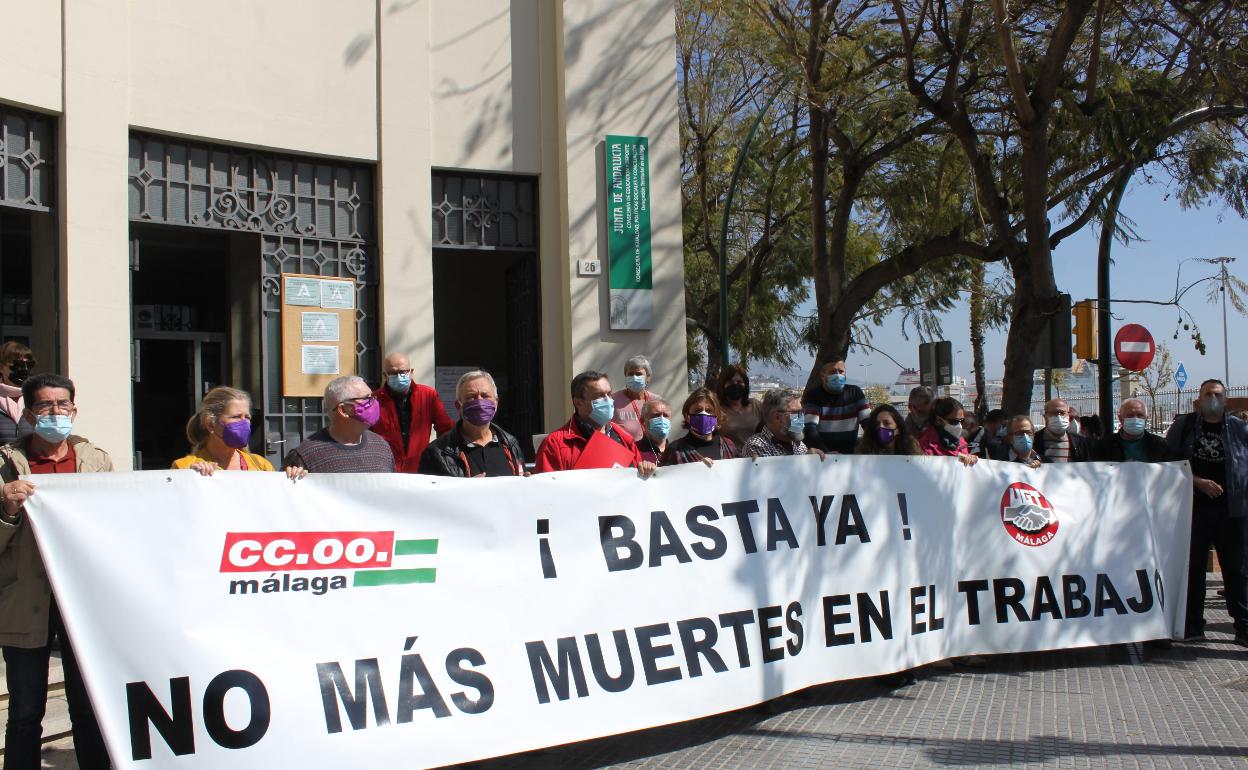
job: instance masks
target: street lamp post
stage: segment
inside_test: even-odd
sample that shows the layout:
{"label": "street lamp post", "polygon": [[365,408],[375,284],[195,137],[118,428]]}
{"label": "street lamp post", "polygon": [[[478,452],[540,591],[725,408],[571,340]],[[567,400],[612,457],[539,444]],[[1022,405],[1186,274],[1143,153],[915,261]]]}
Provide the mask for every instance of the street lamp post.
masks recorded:
{"label": "street lamp post", "polygon": [[719,248],[719,322],[721,358],[721,366],[728,365],[730,352],[728,312],[727,248],[729,221],[739,175],[756,133],[765,116],[781,92],[776,92],[771,96],[753,121],[739,150],[730,179],[722,215]]}
{"label": "street lamp post", "polygon": [[1134,158],[1117,174],[1102,217],[1098,255],[1098,377],[1099,405],[1102,415],[1114,414],[1112,388],[1110,286],[1110,254],[1118,212],[1128,184],[1135,172],[1148,160],[1162,142],[1195,125],[1210,120],[1242,117],[1248,113],[1248,105],[1218,105],[1194,109],[1174,119],[1161,134],[1135,149]]}
{"label": "street lamp post", "polygon": [[1223,321],[1224,363],[1224,378],[1225,383],[1230,383],[1229,370],[1229,348],[1228,341],[1227,308],[1228,275],[1227,264],[1235,261],[1235,257],[1223,257],[1207,258],[1198,260],[1206,263],[1218,265],[1220,270],[1221,294]]}

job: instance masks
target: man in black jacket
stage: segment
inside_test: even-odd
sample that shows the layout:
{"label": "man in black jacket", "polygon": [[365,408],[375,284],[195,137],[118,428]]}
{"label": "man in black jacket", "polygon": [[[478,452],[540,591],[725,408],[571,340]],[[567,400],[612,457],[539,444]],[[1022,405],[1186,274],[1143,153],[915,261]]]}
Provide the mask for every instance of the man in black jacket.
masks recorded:
{"label": "man in black jacket", "polygon": [[1093,459],[1120,462],[1132,461],[1147,462],[1163,462],[1173,459],[1164,437],[1147,431],[1147,410],[1143,401],[1136,398],[1128,398],[1121,403],[1118,414],[1122,426],[1120,430],[1105,437],[1093,448]]}
{"label": "man in black jacket", "polygon": [[516,438],[493,423],[499,400],[496,385],[491,375],[482,369],[465,373],[458,381],[456,407],[461,417],[452,429],[429,445],[422,454],[419,469],[420,474],[462,477],[524,476],[524,458]]}
{"label": "man in black jacket", "polygon": [[1070,408],[1064,400],[1054,399],[1045,404],[1045,427],[1035,434],[1034,450],[1047,463],[1078,462],[1086,462],[1091,460],[1091,442],[1080,434],[1067,432],[1070,422]]}

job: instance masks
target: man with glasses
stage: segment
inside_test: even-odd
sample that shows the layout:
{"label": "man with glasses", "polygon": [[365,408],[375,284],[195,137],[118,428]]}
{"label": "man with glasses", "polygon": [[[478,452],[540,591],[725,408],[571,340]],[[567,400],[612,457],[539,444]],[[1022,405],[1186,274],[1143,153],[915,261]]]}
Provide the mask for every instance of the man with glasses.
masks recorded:
{"label": "man with glasses", "polygon": [[1044,460],[1033,450],[1034,436],[1034,429],[1031,419],[1025,415],[1019,415],[1010,419],[1004,439],[985,445],[988,459],[1026,464],[1031,468],[1039,468]]}
{"label": "man with glasses", "polygon": [[395,470],[399,472],[418,473],[421,455],[429,444],[431,427],[441,437],[455,426],[433,388],[412,382],[412,369],[408,357],[401,353],[391,353],[385,357],[383,365],[384,384],[374,392],[380,407],[380,418],[371,430],[385,439],[395,459]]}
{"label": "man with glasses", "polygon": [[1248,544],[1248,423],[1226,412],[1225,385],[1214,378],[1201,383],[1195,412],[1177,418],[1167,433],[1166,442],[1174,457],[1190,460],[1194,488],[1191,529],[1185,640],[1204,639],[1204,617],[1207,555],[1211,542],[1216,549],[1225,582],[1225,599],[1234,627],[1236,644],[1248,647],[1248,572],[1245,568],[1245,551]]}
{"label": "man with glasses", "polygon": [[361,377],[350,375],[336,378],[326,386],[323,397],[329,425],[306,439],[286,455],[283,462],[284,468],[299,467],[313,473],[386,473],[395,471],[394,455],[384,439],[368,429],[377,423],[380,410],[378,399]]}
{"label": "man with glasses", "polygon": [[1087,462],[1091,460],[1092,449],[1091,442],[1082,434],[1069,432],[1072,411],[1066,401],[1059,399],[1052,399],[1045,404],[1045,427],[1035,435],[1034,450],[1048,463]]}
{"label": "man with glasses", "polygon": [[808,448],[803,441],[805,418],[800,391],[788,388],[777,388],[765,392],[762,402],[763,428],[746,442],[743,455],[747,457],[759,457],[816,454],[822,459],[825,452],[816,448]]}
{"label": "man with glasses", "polygon": [[25,515],[23,503],[36,492],[37,484],[18,477],[57,473],[105,472],[114,470],[109,454],[71,431],[76,414],[74,385],[69,379],[53,374],[37,374],[23,382],[24,419],[34,428],[32,434],[0,449],[0,574],[9,576],[0,597],[0,634],[9,695],[3,767],[13,770],[41,768],[42,721],[46,710],[51,644],[54,637],[60,638],[64,683],[79,768],[108,768],[110,763],[69,637],[66,633],[35,540]]}

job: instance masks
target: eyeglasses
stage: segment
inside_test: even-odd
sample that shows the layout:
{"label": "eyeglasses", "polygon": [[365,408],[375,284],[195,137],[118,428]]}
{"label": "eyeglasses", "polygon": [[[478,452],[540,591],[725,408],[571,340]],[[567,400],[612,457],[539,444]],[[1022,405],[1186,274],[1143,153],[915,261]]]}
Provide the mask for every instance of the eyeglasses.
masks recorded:
{"label": "eyeglasses", "polygon": [[340,403],[345,404],[360,404],[366,406],[370,406],[376,401],[376,397],[374,395],[370,394],[371,395],[345,399]]}
{"label": "eyeglasses", "polygon": [[411,374],[414,371],[411,367],[406,369],[386,369],[383,373],[388,376],[393,375]]}
{"label": "eyeglasses", "polygon": [[40,415],[47,415],[52,414],[54,410],[58,413],[63,414],[69,414],[74,410],[75,406],[73,402],[69,400],[62,400],[58,401],[45,401],[37,402],[30,407],[33,414]]}
{"label": "eyeglasses", "polygon": [[949,419],[942,418],[947,424],[951,424],[962,425],[964,422],[964,418],[947,418]]}

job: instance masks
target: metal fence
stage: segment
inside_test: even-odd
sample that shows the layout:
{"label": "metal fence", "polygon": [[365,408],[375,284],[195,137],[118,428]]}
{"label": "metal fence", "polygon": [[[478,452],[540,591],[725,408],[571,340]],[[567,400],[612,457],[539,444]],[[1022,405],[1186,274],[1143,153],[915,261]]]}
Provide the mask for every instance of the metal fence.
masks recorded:
{"label": "metal fence", "polygon": [[[1164,432],[1172,423],[1177,416],[1193,411],[1193,406],[1199,392],[1198,387],[1180,390],[1171,390],[1157,393],[1155,399],[1141,388],[1133,397],[1142,400],[1149,411],[1151,431]],[[1100,410],[1098,397],[1094,394],[1082,394],[1069,396],[1055,392],[1055,397],[1060,397],[1077,410],[1080,415],[1098,414]],[[1033,397],[1030,411],[1034,420],[1043,420],[1044,398],[1040,395]],[[1248,398],[1248,385],[1227,386],[1227,398]],[[1000,394],[994,394],[989,400],[989,408],[1000,407]],[[1114,394],[1115,414],[1123,397],[1117,390]],[[1111,420],[1106,416],[1101,416],[1108,429],[1112,424]],[[1042,392],[1043,387],[1036,386]]]}

